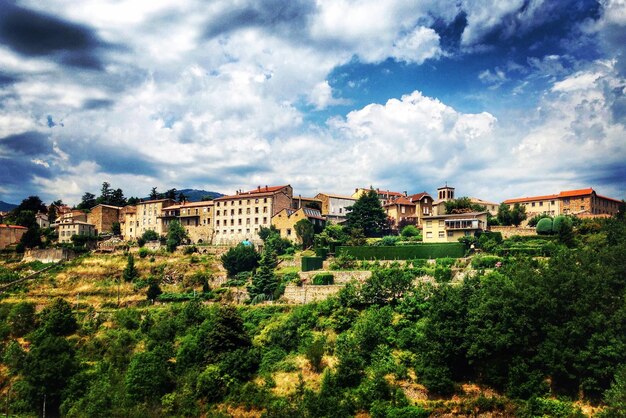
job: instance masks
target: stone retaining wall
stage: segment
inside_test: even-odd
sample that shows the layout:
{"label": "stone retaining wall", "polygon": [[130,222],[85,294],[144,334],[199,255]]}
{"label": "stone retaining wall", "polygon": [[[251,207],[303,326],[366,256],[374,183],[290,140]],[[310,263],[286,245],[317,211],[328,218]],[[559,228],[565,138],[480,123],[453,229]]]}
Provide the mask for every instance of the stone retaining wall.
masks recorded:
{"label": "stone retaining wall", "polygon": [[69,249],[63,248],[52,248],[48,249],[32,249],[26,250],[22,261],[24,262],[39,261],[43,263],[50,263],[70,260],[76,258],[76,255],[74,251]]}
{"label": "stone retaining wall", "polygon": [[490,229],[493,232],[500,232],[505,240],[510,237],[515,235],[524,236],[528,236],[537,235],[535,228],[531,227],[526,227],[504,226],[491,226]]}
{"label": "stone retaining wall", "polygon": [[304,304],[312,302],[324,300],[330,296],[339,292],[344,286],[342,285],[322,285],[318,286],[314,285],[306,285],[298,286],[291,284],[286,287],[283,297],[287,303],[293,303]]}
{"label": "stone retaining wall", "polygon": [[324,274],[329,273],[333,275],[335,284],[345,284],[351,282],[352,280],[356,280],[360,282],[364,282],[372,276],[372,271],[326,271],[316,270],[318,271],[300,272],[299,274],[300,278],[307,282],[311,282],[314,276],[318,274]]}

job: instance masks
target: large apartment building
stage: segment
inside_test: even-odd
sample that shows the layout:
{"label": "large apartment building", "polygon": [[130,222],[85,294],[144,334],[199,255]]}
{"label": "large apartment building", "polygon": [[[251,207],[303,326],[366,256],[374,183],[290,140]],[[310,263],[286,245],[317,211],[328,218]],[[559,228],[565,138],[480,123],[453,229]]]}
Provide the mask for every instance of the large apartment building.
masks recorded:
{"label": "large apartment building", "polygon": [[214,234],[213,223],[213,215],[214,201],[202,201],[200,202],[187,202],[177,205],[168,206],[164,208],[160,216],[163,224],[163,233],[167,233],[170,223],[174,220],[178,220],[187,232],[189,239],[192,243],[212,243]]}
{"label": "large apartment building", "polygon": [[238,191],[235,195],[223,196],[214,200],[214,243],[219,244],[233,244],[246,240],[254,242],[261,242],[258,233],[261,227],[270,227],[272,217],[284,209],[292,208],[293,190],[289,184],[284,186],[267,186],[248,191]]}
{"label": "large apartment building", "polygon": [[503,202],[511,208],[517,203],[526,208],[527,220],[537,215],[549,215],[553,216],[566,214],[573,215],[615,215],[619,211],[620,201],[616,199],[611,198],[597,194],[591,187],[586,189],[582,189],[562,191],[557,194],[509,199]]}
{"label": "large apartment building", "polygon": [[458,239],[464,236],[474,236],[477,232],[487,230],[487,218],[488,212],[471,212],[466,213],[447,215],[437,215],[427,218],[424,222],[422,228],[424,242],[458,242]]}
{"label": "large apartment building", "polygon": [[135,233],[135,237],[141,237],[145,231],[152,230],[160,235],[164,235],[166,232],[163,227],[163,222],[161,222],[161,215],[164,209],[177,203],[170,199],[159,199],[141,202],[136,204],[135,220],[136,222]]}

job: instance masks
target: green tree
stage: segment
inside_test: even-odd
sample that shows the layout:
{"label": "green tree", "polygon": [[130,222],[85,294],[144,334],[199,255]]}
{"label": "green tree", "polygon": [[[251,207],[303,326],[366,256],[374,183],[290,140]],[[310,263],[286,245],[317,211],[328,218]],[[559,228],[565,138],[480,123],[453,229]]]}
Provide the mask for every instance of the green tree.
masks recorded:
{"label": "green tree", "polygon": [[51,224],[55,222],[58,216],[57,213],[56,207],[53,205],[51,205],[48,210],[47,216],[48,214],[48,219]]}
{"label": "green tree", "polygon": [[252,300],[265,299],[273,299],[275,291],[278,288],[279,280],[275,273],[274,269],[276,268],[277,262],[275,253],[270,249],[266,248],[264,251],[259,264],[259,267],[253,277],[251,285],[248,287],[248,291]]}
{"label": "green tree", "polygon": [[605,393],[605,400],[607,407],[601,414],[600,416],[604,418],[626,418],[626,365],[622,365],[616,370],[614,381],[609,389]]}
{"label": "green tree", "polygon": [[161,194],[158,193],[157,188],[158,187],[153,187],[149,195],[149,199],[152,200],[156,200],[160,198],[161,198]]}
{"label": "green tree", "polygon": [[347,226],[349,230],[361,229],[366,237],[371,237],[382,236],[389,228],[389,223],[386,215],[382,207],[376,191],[371,188],[368,192],[360,196],[358,200],[352,206],[347,208],[348,212],[346,216],[347,218]]}
{"label": "green tree", "polygon": [[96,196],[91,193],[87,192],[82,196],[81,201],[76,207],[81,210],[89,210],[95,206],[97,205]]}
{"label": "green tree", "polygon": [[96,203],[99,204],[105,204],[110,205],[111,203],[113,191],[110,186],[110,183],[109,183],[105,181],[102,184],[100,196],[96,199]]}
{"label": "green tree", "polygon": [[167,241],[166,239],[167,250],[170,252],[174,252],[179,245],[183,243],[183,241],[187,239],[188,235],[187,232],[179,221],[174,220],[169,224],[168,228]]}
{"label": "green tree", "polygon": [[498,209],[497,218],[498,223],[503,226],[510,226],[512,223],[512,218],[510,209],[508,204],[502,203],[501,203]]}
{"label": "green tree", "polygon": [[8,323],[10,327],[12,335],[18,337],[22,337],[35,328],[35,323],[36,315],[35,304],[27,302],[19,302],[12,307],[7,318]]}
{"label": "green tree", "polygon": [[124,270],[123,271],[122,276],[125,282],[131,282],[135,279],[139,277],[139,275],[138,271],[135,267],[134,264],[134,256],[130,253],[127,258],[127,264]]}
{"label": "green tree", "polygon": [[519,226],[527,217],[526,211],[526,207],[519,204],[520,203],[515,203],[513,208],[510,213],[511,215],[511,223],[516,226]]}
{"label": "green tree", "polygon": [[478,204],[472,203],[469,197],[460,197],[460,198],[444,202],[446,214],[454,214],[472,212],[482,212],[486,211],[486,207]]}
{"label": "green tree", "polygon": [[302,219],[293,226],[298,237],[302,242],[304,248],[308,248],[312,246],[314,238],[314,227],[312,223],[307,219]]}
{"label": "green tree", "polygon": [[79,371],[79,364],[76,358],[74,347],[65,338],[55,335],[43,333],[33,342],[24,362],[22,373],[23,377],[30,385],[32,389],[32,401],[37,406],[36,410],[41,411],[45,395],[46,409],[47,413],[52,416],[57,416],[63,398],[63,394],[70,380]]}
{"label": "green tree", "polygon": [[73,333],[78,329],[78,325],[70,304],[63,298],[58,297],[53,300],[51,304],[45,308],[41,313],[41,328],[47,333],[52,335],[63,336],[69,335]]}
{"label": "green tree", "polygon": [[553,221],[552,219],[548,217],[549,218],[545,218],[539,219],[539,220],[536,225],[536,230],[537,234],[543,235],[547,235],[552,234],[552,227]]}
{"label": "green tree", "polygon": [[146,292],[147,300],[154,302],[162,292],[161,288],[160,288],[158,280],[154,279],[150,281],[150,284]]}
{"label": "green tree", "polygon": [[226,253],[222,255],[221,260],[223,266],[230,277],[234,277],[238,273],[245,271],[251,271],[259,265],[259,259],[260,257],[256,250],[251,246],[247,246],[242,244],[236,246],[229,249]]}
{"label": "green tree", "polygon": [[121,235],[121,226],[119,222],[113,222],[112,225],[111,232],[115,235]]}
{"label": "green tree", "polygon": [[313,340],[306,349],[305,356],[309,362],[312,368],[318,373],[322,371],[323,367],[323,356],[325,351],[326,339],[325,335],[321,335],[314,338]]}
{"label": "green tree", "polygon": [[141,238],[145,241],[154,241],[159,240],[159,236],[157,232],[153,230],[149,229],[142,234]]}
{"label": "green tree", "polygon": [[158,399],[167,392],[171,379],[167,358],[162,352],[154,350],[135,354],[130,363],[124,381],[127,395],[132,400],[138,402],[154,401]]}

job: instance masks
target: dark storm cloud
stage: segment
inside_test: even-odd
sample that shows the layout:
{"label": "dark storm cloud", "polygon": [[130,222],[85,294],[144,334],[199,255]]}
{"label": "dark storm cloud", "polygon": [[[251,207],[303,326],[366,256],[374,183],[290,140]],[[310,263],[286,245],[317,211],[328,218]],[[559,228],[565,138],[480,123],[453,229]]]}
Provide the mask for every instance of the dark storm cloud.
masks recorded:
{"label": "dark storm cloud", "polygon": [[16,193],[21,192],[26,188],[31,186],[32,177],[35,176],[46,178],[52,178],[53,174],[51,169],[42,165],[34,163],[31,161],[24,158],[18,158],[12,157],[10,158],[0,158],[0,176],[3,186],[15,186],[13,188]]}
{"label": "dark storm cloud", "polygon": [[97,54],[99,49],[110,47],[99,40],[94,31],[87,27],[63,20],[57,17],[17,6],[13,1],[0,0],[0,42],[5,44],[16,52],[26,56],[47,56],[64,65],[89,69],[102,69],[102,63]]}
{"label": "dark storm cloud", "polygon": [[596,167],[589,167],[589,169],[586,173],[581,174],[581,178],[588,184],[594,185],[594,187],[601,195],[602,193],[603,186],[612,188],[617,190],[620,195],[611,197],[621,198],[620,199],[625,197],[626,193],[626,186],[624,182],[626,178],[626,163],[622,162],[614,163]]}
{"label": "dark storm cloud", "polygon": [[279,0],[274,0],[262,1],[259,0],[251,2],[243,8],[229,10],[214,19],[207,27],[204,34],[206,38],[211,38],[226,33],[249,27],[262,27],[281,28],[298,31],[303,29],[306,26],[309,15],[314,11],[314,6],[313,2],[302,0],[287,1]]}
{"label": "dark storm cloud", "polygon": [[49,154],[53,151],[52,145],[47,136],[39,132],[32,131],[11,135],[0,139],[0,149],[8,150],[10,154],[20,154],[28,156],[35,156]]}
{"label": "dark storm cloud", "polygon": [[17,82],[21,79],[17,77],[17,76],[0,71],[0,87],[6,86]]}

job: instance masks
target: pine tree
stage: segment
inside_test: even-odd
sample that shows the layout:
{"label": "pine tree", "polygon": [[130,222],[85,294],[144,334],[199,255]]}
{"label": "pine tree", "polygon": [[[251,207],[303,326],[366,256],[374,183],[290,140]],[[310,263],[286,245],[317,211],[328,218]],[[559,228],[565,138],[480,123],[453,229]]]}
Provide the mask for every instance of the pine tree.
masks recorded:
{"label": "pine tree", "polygon": [[138,272],[134,265],[134,258],[132,254],[129,254],[128,257],[127,261],[127,265],[123,272],[123,277],[124,281],[128,282],[132,282],[133,280],[139,276]]}
{"label": "pine tree", "polygon": [[389,223],[386,215],[382,207],[376,191],[370,189],[368,193],[362,195],[348,210],[350,210],[347,214],[347,225],[350,230],[361,229],[366,237],[381,236],[388,228]]}
{"label": "pine tree", "polygon": [[275,274],[274,270],[277,264],[277,259],[275,254],[273,251],[266,249],[263,253],[258,269],[252,280],[252,284],[248,287],[248,291],[252,300],[259,297],[262,295],[267,299],[271,299],[274,295],[279,283],[278,277]]}

